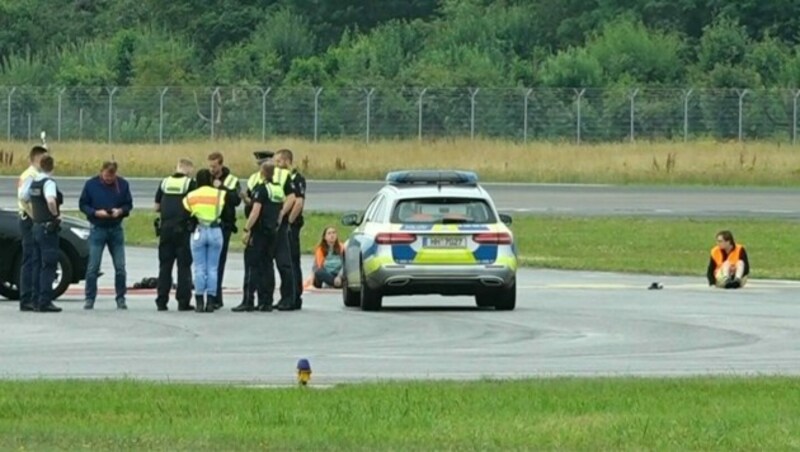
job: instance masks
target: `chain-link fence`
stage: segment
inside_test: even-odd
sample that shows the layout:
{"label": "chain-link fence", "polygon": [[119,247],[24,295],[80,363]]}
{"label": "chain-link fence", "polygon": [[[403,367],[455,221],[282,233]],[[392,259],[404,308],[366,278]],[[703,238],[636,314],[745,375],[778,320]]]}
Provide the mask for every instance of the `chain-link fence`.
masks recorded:
{"label": "chain-link fence", "polygon": [[770,140],[797,143],[798,90],[700,89],[587,89],[447,88],[277,88],[169,87],[151,88],[83,87],[61,88],[25,86],[0,87],[0,136],[10,140],[35,140],[40,130],[46,130],[50,139],[158,143],[214,138],[266,139],[277,135],[320,140],[328,138],[389,139],[464,137],[485,137],[527,141],[599,142],[604,141],[717,139],[722,140]]}

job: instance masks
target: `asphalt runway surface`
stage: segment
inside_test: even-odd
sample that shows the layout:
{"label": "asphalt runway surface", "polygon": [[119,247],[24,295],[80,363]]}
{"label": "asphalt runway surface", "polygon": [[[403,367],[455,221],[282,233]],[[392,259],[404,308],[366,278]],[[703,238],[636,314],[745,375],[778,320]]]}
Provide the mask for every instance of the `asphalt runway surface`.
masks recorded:
{"label": "asphalt runway surface", "polygon": [[[492,196],[499,210],[505,212],[550,215],[624,215],[718,217],[753,217],[800,218],[800,188],[738,188],[642,186],[486,183],[482,184]],[[383,183],[379,181],[325,181],[309,180],[308,185],[307,210],[340,212],[363,209]],[[151,211],[159,179],[132,178],[131,183],[135,208]],[[65,209],[77,209],[79,197],[85,178],[58,178],[60,188],[65,194]],[[16,177],[0,177],[0,207],[11,208],[16,207]]]}
{"label": "asphalt runway surface", "polygon": [[[129,291],[127,312],[114,309],[110,256],[104,255],[100,295],[93,311],[83,311],[81,286],[73,286],[58,303],[65,311],[58,314],[22,313],[15,302],[0,302],[0,378],[129,378],[163,381],[185,381],[264,385],[293,384],[297,359],[308,358],[313,367],[312,385],[395,379],[459,379],[569,376],[674,376],[706,374],[800,374],[798,282],[752,280],[744,290],[730,291],[708,288],[703,277],[673,277],[520,269],[517,310],[506,313],[475,309],[473,298],[428,296],[385,298],[384,311],[373,313],[343,307],[339,290],[323,289],[306,293],[302,312],[234,313],[229,309],[239,302],[242,273],[242,255],[231,253],[226,281],[225,309],[211,314],[176,311],[172,300],[169,312],[156,312],[153,290]],[[128,248],[128,285],[154,274],[156,251],[150,249]],[[662,290],[647,290],[654,280],[664,285]]]}

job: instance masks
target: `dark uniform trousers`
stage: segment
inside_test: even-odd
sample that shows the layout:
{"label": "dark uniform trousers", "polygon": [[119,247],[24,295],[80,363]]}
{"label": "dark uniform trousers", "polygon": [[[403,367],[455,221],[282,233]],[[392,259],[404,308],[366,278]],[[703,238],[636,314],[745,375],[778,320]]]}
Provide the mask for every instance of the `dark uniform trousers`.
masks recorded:
{"label": "dark uniform trousers", "polygon": [[19,225],[22,241],[22,252],[20,280],[20,303],[21,307],[35,307],[38,302],[39,296],[39,282],[41,263],[36,252],[36,244],[33,231],[33,222],[31,218],[26,215],[24,218],[20,218]]}
{"label": "dark uniform trousers", "polygon": [[252,243],[249,247],[249,264],[246,272],[249,279],[250,299],[245,301],[252,303],[253,288],[257,290],[259,306],[271,305],[273,301],[273,295],[276,283],[275,276],[275,268],[276,266],[281,280],[279,307],[291,307],[295,298],[295,283],[293,275],[289,239],[289,232],[287,226],[283,225],[276,231],[254,231]]}
{"label": "dark uniform trousers", "polygon": [[37,308],[41,308],[52,304],[54,296],[53,285],[55,280],[57,267],[59,260],[59,233],[60,227],[51,222],[45,223],[33,223],[32,230],[35,245],[33,258],[34,262],[40,262],[40,267],[35,270],[39,274],[38,301],[34,303]]}
{"label": "dark uniform trousers", "polygon": [[218,278],[216,302],[218,308],[224,306],[223,299],[223,281],[229,246],[233,226],[222,224],[223,243],[218,266]]}
{"label": "dark uniform trousers", "polygon": [[167,307],[172,286],[172,274],[173,266],[177,261],[177,277],[176,298],[179,308],[188,308],[191,302],[192,266],[193,262],[190,245],[190,233],[185,225],[181,226],[167,225],[161,228],[158,252],[159,256],[159,274],[157,286],[157,294],[156,305]]}
{"label": "dark uniform trousers", "polygon": [[289,226],[289,239],[292,267],[295,284],[294,309],[302,309],[303,280],[301,263],[300,244],[300,237],[301,229],[303,225],[302,222],[297,221]]}

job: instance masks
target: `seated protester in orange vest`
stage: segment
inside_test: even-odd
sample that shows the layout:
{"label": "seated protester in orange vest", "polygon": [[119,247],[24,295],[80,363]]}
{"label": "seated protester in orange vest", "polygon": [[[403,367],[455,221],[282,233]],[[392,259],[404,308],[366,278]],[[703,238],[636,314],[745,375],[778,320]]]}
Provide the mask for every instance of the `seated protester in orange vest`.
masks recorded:
{"label": "seated protester in orange vest", "polygon": [[315,259],[312,269],[313,273],[313,285],[317,288],[322,288],[324,283],[329,287],[342,288],[342,277],[344,246],[338,239],[338,234],[336,228],[329,226],[324,229],[320,242],[315,249],[314,255]]}
{"label": "seated protester in orange vest", "polygon": [[745,286],[750,270],[749,260],[744,246],[740,244],[736,244],[732,232],[727,231],[720,231],[716,236],[717,245],[711,249],[707,273],[709,285],[727,289],[735,289]]}

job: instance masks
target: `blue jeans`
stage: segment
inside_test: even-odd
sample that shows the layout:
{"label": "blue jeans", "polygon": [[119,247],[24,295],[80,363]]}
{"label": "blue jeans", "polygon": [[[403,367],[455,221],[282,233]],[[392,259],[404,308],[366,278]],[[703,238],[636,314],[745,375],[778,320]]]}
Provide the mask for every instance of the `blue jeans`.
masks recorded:
{"label": "blue jeans", "polygon": [[19,224],[22,241],[22,253],[20,283],[20,304],[34,306],[37,302],[39,298],[39,279],[41,264],[35,251],[36,246],[33,231],[33,224],[31,218],[20,219]]}
{"label": "blue jeans", "polygon": [[218,269],[221,251],[223,246],[223,235],[220,227],[212,228],[200,225],[192,236],[191,241],[191,248],[193,260],[195,295],[201,296],[205,294],[216,297],[218,285]]}
{"label": "blue jeans", "polygon": [[52,304],[54,294],[53,291],[53,283],[55,279],[57,267],[59,259],[59,235],[58,231],[48,232],[42,224],[33,224],[33,234],[35,241],[35,257],[40,263],[40,267],[36,271],[39,275],[39,281],[38,300],[34,300],[34,304],[40,308]]}
{"label": "blue jeans", "polygon": [[85,300],[94,303],[97,293],[97,281],[102,259],[103,252],[107,245],[115,271],[115,287],[117,303],[124,303],[126,293],[126,272],[124,238],[124,231],[121,225],[110,227],[98,227],[93,225],[90,230],[89,243],[89,258],[85,286]]}

